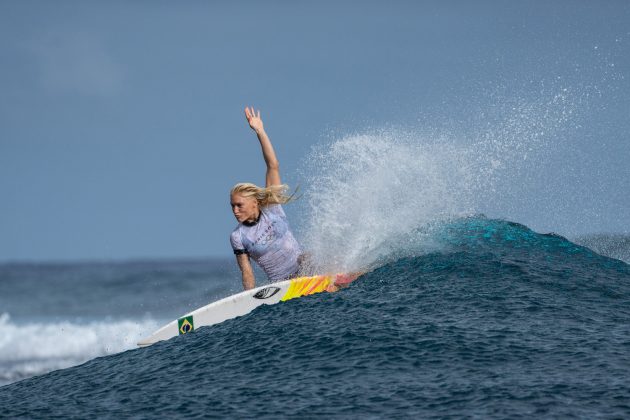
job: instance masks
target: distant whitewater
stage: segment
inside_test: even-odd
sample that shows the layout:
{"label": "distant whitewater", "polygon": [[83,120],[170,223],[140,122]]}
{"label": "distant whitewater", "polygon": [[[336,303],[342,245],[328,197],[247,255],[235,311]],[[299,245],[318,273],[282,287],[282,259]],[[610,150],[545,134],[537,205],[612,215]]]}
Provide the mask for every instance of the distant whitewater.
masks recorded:
{"label": "distant whitewater", "polygon": [[56,322],[35,322],[31,321],[13,322],[8,313],[3,313],[0,317],[0,385],[2,385],[28,377],[76,365],[99,356],[115,354],[131,348],[135,348],[135,344],[146,331],[154,329],[158,326],[154,321],[135,322],[130,320],[116,322],[107,320],[84,323],[69,320]]}
{"label": "distant whitewater", "polygon": [[184,260],[178,261],[162,260],[101,263],[70,263],[6,264],[0,265],[0,386],[22,379],[79,364],[97,357],[115,354],[136,347],[137,341],[155,330],[164,323],[188,311],[239,290],[240,286],[230,260]]}

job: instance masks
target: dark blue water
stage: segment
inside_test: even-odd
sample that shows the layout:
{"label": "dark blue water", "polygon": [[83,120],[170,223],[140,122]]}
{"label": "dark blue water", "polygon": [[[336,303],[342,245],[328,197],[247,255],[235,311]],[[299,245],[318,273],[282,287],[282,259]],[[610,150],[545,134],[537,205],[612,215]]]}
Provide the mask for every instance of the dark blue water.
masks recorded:
{"label": "dark blue water", "polygon": [[16,382],[0,388],[1,417],[165,417],[169,418],[242,417],[454,417],[506,418],[533,417],[629,418],[630,410],[630,266],[619,260],[608,258],[558,236],[538,234],[518,224],[475,217],[446,225],[440,232],[441,251],[393,261],[361,277],[348,288],[334,294],[322,294],[257,309],[249,315],[153,346],[93,359],[84,364]]}

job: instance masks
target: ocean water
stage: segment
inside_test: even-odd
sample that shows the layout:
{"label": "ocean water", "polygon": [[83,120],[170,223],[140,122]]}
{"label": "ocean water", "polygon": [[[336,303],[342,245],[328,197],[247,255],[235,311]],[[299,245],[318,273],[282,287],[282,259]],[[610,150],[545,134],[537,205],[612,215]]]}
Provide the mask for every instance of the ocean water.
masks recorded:
{"label": "ocean water", "polygon": [[417,233],[422,239],[430,235],[433,249],[383,261],[347,288],[333,294],[321,294],[259,308],[248,315],[143,349],[135,348],[134,342],[164,322],[205,303],[239,290],[238,279],[231,261],[158,261],[52,265],[6,264],[0,267],[0,377],[5,384],[0,389],[0,417],[71,418],[116,417],[154,418],[257,417],[330,417],[509,418],[528,417],[628,418],[630,412],[630,267],[626,262],[604,256],[555,234],[539,234],[520,224],[478,216],[449,220]]}
{"label": "ocean water", "polygon": [[630,239],[626,231],[616,234],[582,235],[599,231],[597,213],[577,200],[580,180],[564,175],[575,172],[562,160],[563,151],[572,150],[571,131],[580,125],[579,115],[588,115],[579,106],[586,93],[561,87],[543,91],[535,100],[497,100],[496,110],[463,130],[416,130],[390,127],[349,134],[316,145],[300,166],[303,197],[289,212],[298,239],[310,253],[314,273],[367,271],[349,287],[333,294],[321,294],[259,308],[248,315],[140,350],[134,344],[165,323],[207,303],[240,291],[240,278],[234,260],[174,260],[47,264],[19,263],[0,265],[0,417],[68,418],[347,417],[394,418],[630,418]]}
{"label": "ocean water", "polygon": [[79,263],[9,264],[0,265],[0,385],[56,369],[72,366],[96,357],[120,352],[134,347],[137,340],[167,321],[216,299],[240,291],[232,261],[214,260],[199,261],[193,260],[163,261],[144,261]]}

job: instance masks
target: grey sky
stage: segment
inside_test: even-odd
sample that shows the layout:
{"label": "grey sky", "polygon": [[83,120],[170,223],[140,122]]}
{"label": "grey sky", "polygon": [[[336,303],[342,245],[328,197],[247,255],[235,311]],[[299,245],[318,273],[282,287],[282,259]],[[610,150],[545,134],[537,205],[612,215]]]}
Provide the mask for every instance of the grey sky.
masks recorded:
{"label": "grey sky", "polygon": [[[102,259],[139,257],[230,256],[228,236],[235,224],[226,193],[236,181],[263,182],[263,167],[258,146],[243,117],[242,108],[249,104],[259,107],[280,159],[285,180],[293,186],[299,181],[297,171],[311,146],[350,133],[397,125],[408,130],[455,133],[464,141],[502,115],[501,109],[515,103],[545,103],[558,114],[565,110],[546,101],[567,88],[572,115],[549,141],[559,142],[528,185],[506,192],[505,201],[490,203],[483,210],[491,216],[509,217],[535,228],[566,233],[630,231],[630,137],[630,5],[627,1],[431,2],[166,2],[2,1],[0,9],[0,260]],[[544,205],[528,204],[557,199],[553,217],[543,213]],[[288,209],[293,224],[300,223],[296,209]]]}

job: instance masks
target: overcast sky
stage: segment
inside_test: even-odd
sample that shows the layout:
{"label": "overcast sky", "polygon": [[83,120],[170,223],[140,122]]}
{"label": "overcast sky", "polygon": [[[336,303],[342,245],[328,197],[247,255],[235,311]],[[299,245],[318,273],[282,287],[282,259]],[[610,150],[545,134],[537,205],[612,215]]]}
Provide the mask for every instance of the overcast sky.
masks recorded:
{"label": "overcast sky", "polygon": [[[630,1],[533,1],[517,2],[419,1],[357,2],[256,1],[170,2],[150,1],[5,1],[0,2],[0,261],[107,259],[146,257],[231,256],[228,235],[235,225],[227,195],[232,184],[242,181],[264,182],[264,168],[256,142],[243,117],[242,108],[249,104],[261,107],[266,127],[277,150],[286,183],[297,184],[299,167],[313,146],[344,135],[392,126],[410,130],[459,132],[463,138],[475,136],[481,126],[492,122],[497,108],[524,102],[549,105],[552,119],[569,109],[572,114],[549,140],[563,145],[550,152],[547,164],[526,188],[481,210],[494,217],[507,217],[535,228],[565,233],[630,232]],[[539,207],[520,204],[555,199],[562,203],[551,219]],[[549,104],[561,92],[567,93],[570,106]],[[296,209],[287,209],[293,223],[300,223]]]}

